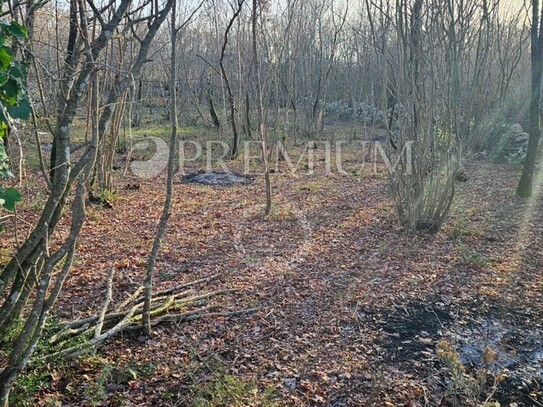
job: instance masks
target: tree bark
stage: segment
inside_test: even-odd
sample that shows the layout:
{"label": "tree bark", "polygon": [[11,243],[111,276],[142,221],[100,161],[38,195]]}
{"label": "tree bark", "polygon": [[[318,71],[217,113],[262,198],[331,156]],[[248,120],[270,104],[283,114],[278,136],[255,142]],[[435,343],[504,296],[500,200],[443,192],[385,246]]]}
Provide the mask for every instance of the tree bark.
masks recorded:
{"label": "tree bark", "polygon": [[531,87],[530,110],[529,137],[528,146],[522,174],[517,187],[516,192],[519,197],[531,197],[533,194],[533,182],[541,135],[540,110],[542,81],[543,65],[543,19],[540,15],[539,5],[539,0],[532,0],[531,50]]}
{"label": "tree bark", "polygon": [[225,30],[219,65],[220,65],[220,71],[226,87],[227,93],[227,97],[229,108],[229,115],[232,131],[232,143],[230,155],[231,160],[237,158],[239,151],[239,135],[236,123],[236,114],[235,99],[230,82],[224,63],[225,54],[228,43],[228,35],[236,19],[241,12],[245,0],[238,0],[236,9]]}
{"label": "tree bark", "polygon": [[266,195],[266,204],[264,214],[264,218],[268,217],[271,211],[272,197],[272,193],[269,169],[269,160],[267,144],[266,126],[264,116],[262,88],[259,63],[258,58],[258,42],[257,38],[258,4],[258,0],[253,0],[252,21],[252,41],[254,68],[254,74],[257,102],[257,106],[258,126],[261,145],[264,171]]}
{"label": "tree bark", "polygon": [[[126,13],[131,3],[131,0],[122,0],[113,12],[109,21],[102,23],[102,31],[92,43],[88,43],[86,37],[86,14],[80,13],[80,22],[71,22],[78,25],[86,50],[83,54],[79,48],[71,49],[71,44],[61,80],[61,94],[58,100],[58,112],[55,135],[55,143],[52,178],[52,186],[48,199],[36,226],[27,239],[19,248],[8,265],[4,269],[0,275],[0,292],[5,299],[0,310],[0,339],[5,337],[13,322],[20,319],[20,315],[29,298],[33,299],[28,315],[23,319],[24,325],[21,331],[16,336],[7,367],[0,370],[0,407],[7,406],[10,390],[17,377],[27,364],[42,333],[48,313],[57,299],[66,277],[71,268],[77,240],[85,216],[84,201],[85,184],[95,164],[99,141],[96,133],[92,143],[77,162],[72,163],[70,155],[71,128],[79,102],[86,91],[90,76],[96,67],[95,63]],[[76,183],[78,183],[72,214],[72,223],[69,235],[51,255],[49,251],[50,241],[56,226],[62,215],[66,201]],[[82,0],[70,3],[73,8],[83,9]],[[65,260],[60,273],[55,273],[56,265]],[[9,294],[3,292],[13,278]]]}
{"label": "tree bark", "polygon": [[170,146],[167,171],[166,191],[166,195],[162,213],[160,218],[159,225],[147,263],[144,287],[144,304],[142,322],[143,333],[148,337],[152,335],[151,316],[153,273],[156,260],[167,225],[170,214],[173,192],[173,181],[175,173],[175,160],[177,148],[177,92],[176,88],[177,56],[176,50],[177,42],[176,13],[177,1],[173,0],[173,5],[171,13],[171,42],[170,75],[170,117],[171,123]]}

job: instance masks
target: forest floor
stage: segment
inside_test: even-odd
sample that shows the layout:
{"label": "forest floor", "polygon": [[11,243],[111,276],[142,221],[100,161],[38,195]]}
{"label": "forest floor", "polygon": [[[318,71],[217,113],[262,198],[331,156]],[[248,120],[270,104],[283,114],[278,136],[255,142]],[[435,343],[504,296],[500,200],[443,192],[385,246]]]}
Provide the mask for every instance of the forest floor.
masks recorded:
{"label": "forest floor", "polygon": [[[218,300],[223,310],[258,308],[257,312],[241,316],[205,318],[177,325],[160,325],[150,340],[137,333],[120,336],[106,342],[95,355],[63,363],[38,366],[20,379],[18,391],[30,404],[43,405],[191,405],[394,406],[483,405],[484,401],[499,401],[502,406],[543,406],[543,199],[523,200],[513,195],[520,168],[481,160],[466,162],[467,182],[457,183],[455,205],[442,230],[435,234],[406,235],[398,227],[384,167],[347,168],[353,176],[279,172],[272,174],[274,208],[271,218],[262,221],[264,192],[262,176],[250,184],[225,187],[176,182],[172,214],[156,267],[156,287],[163,288],[219,273],[219,278],[206,284],[201,290],[239,289]],[[107,275],[112,266],[118,270],[114,288],[114,302],[119,303],[143,280],[145,265],[161,210],[164,194],[163,179],[117,178],[118,195],[111,209],[92,205],[79,242],[77,258],[55,310],[55,318],[71,319],[96,313],[104,298]],[[36,217],[40,192],[37,187],[26,190],[27,201],[19,208],[21,238]]]}

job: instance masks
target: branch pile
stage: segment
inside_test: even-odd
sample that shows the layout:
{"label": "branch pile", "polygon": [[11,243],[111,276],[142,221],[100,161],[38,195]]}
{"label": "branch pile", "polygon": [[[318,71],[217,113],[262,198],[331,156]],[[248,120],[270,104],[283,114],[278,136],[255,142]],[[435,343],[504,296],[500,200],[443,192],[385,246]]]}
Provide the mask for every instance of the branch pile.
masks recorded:
{"label": "branch pile", "polygon": [[[98,346],[108,339],[122,332],[133,331],[141,329],[144,299],[141,295],[144,289],[143,285],[139,287],[126,299],[113,309],[108,311],[112,298],[112,292],[115,269],[112,269],[108,275],[106,296],[98,312],[94,315],[68,322],[63,322],[56,325],[50,330],[51,335],[48,339],[49,345],[57,350],[46,356],[47,359],[60,358],[72,358],[94,352]],[[239,290],[235,289],[227,289],[205,292],[200,292],[194,289],[197,285],[218,279],[219,273],[208,277],[196,280],[167,289],[156,293],[152,300],[151,315],[152,327],[169,322],[179,323],[206,317],[214,317],[240,315],[256,312],[255,308],[230,311],[220,311],[221,304],[211,302],[212,298],[220,297]]]}

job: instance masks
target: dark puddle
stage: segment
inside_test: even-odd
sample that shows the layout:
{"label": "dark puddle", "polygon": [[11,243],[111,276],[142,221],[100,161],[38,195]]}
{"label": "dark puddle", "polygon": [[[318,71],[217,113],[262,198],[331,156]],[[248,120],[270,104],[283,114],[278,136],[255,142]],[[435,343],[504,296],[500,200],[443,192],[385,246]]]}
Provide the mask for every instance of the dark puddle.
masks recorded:
{"label": "dark puddle", "polygon": [[509,325],[498,320],[484,319],[480,323],[469,325],[465,327],[453,327],[451,335],[459,353],[460,360],[464,363],[476,367],[481,367],[487,345],[495,354],[487,367],[493,374],[504,373],[511,377],[523,378],[527,376],[543,379],[543,334],[539,330]]}
{"label": "dark puddle", "polygon": [[[447,336],[455,346],[458,352],[460,361],[468,368],[475,369],[485,368],[492,375],[501,375],[505,378],[498,386],[494,398],[502,403],[515,402],[520,406],[543,405],[538,403],[543,403],[543,331],[539,328],[517,325],[494,318],[487,317],[482,320],[465,326],[452,326]],[[491,358],[485,358],[485,349],[491,349]]]}

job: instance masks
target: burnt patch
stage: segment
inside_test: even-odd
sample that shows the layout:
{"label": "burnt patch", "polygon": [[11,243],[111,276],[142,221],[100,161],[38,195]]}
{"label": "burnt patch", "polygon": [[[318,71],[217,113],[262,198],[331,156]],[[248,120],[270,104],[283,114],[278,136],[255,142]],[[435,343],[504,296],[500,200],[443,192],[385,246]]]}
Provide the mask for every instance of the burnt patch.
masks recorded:
{"label": "burnt patch", "polygon": [[380,321],[384,341],[383,348],[385,361],[392,362],[412,362],[423,358],[429,352],[433,352],[436,343],[442,336],[443,328],[451,324],[453,320],[447,306],[441,302],[427,303],[413,301],[403,305],[396,305],[388,315]]}
{"label": "burnt patch", "polygon": [[[529,314],[525,310],[503,309],[495,304],[480,299],[477,301],[448,305],[438,301],[419,302],[413,301],[403,304],[393,306],[388,313],[383,309],[378,311],[381,334],[379,344],[382,350],[381,357],[384,363],[415,375],[423,374],[440,378],[435,383],[438,387],[450,381],[449,374],[446,367],[437,355],[436,349],[439,342],[444,341],[451,344],[456,353],[458,360],[466,370],[466,374],[476,379],[482,371],[486,372],[487,380],[482,395],[491,395],[492,399],[504,405],[516,402],[519,407],[543,404],[543,330],[537,316]],[[491,387],[496,377],[500,378],[494,391]]]}
{"label": "burnt patch", "polygon": [[200,171],[198,172],[190,173],[181,177],[181,181],[189,183],[196,183],[213,186],[227,186],[239,184],[248,184],[252,182],[252,178],[242,174],[232,172],[210,171]]}

